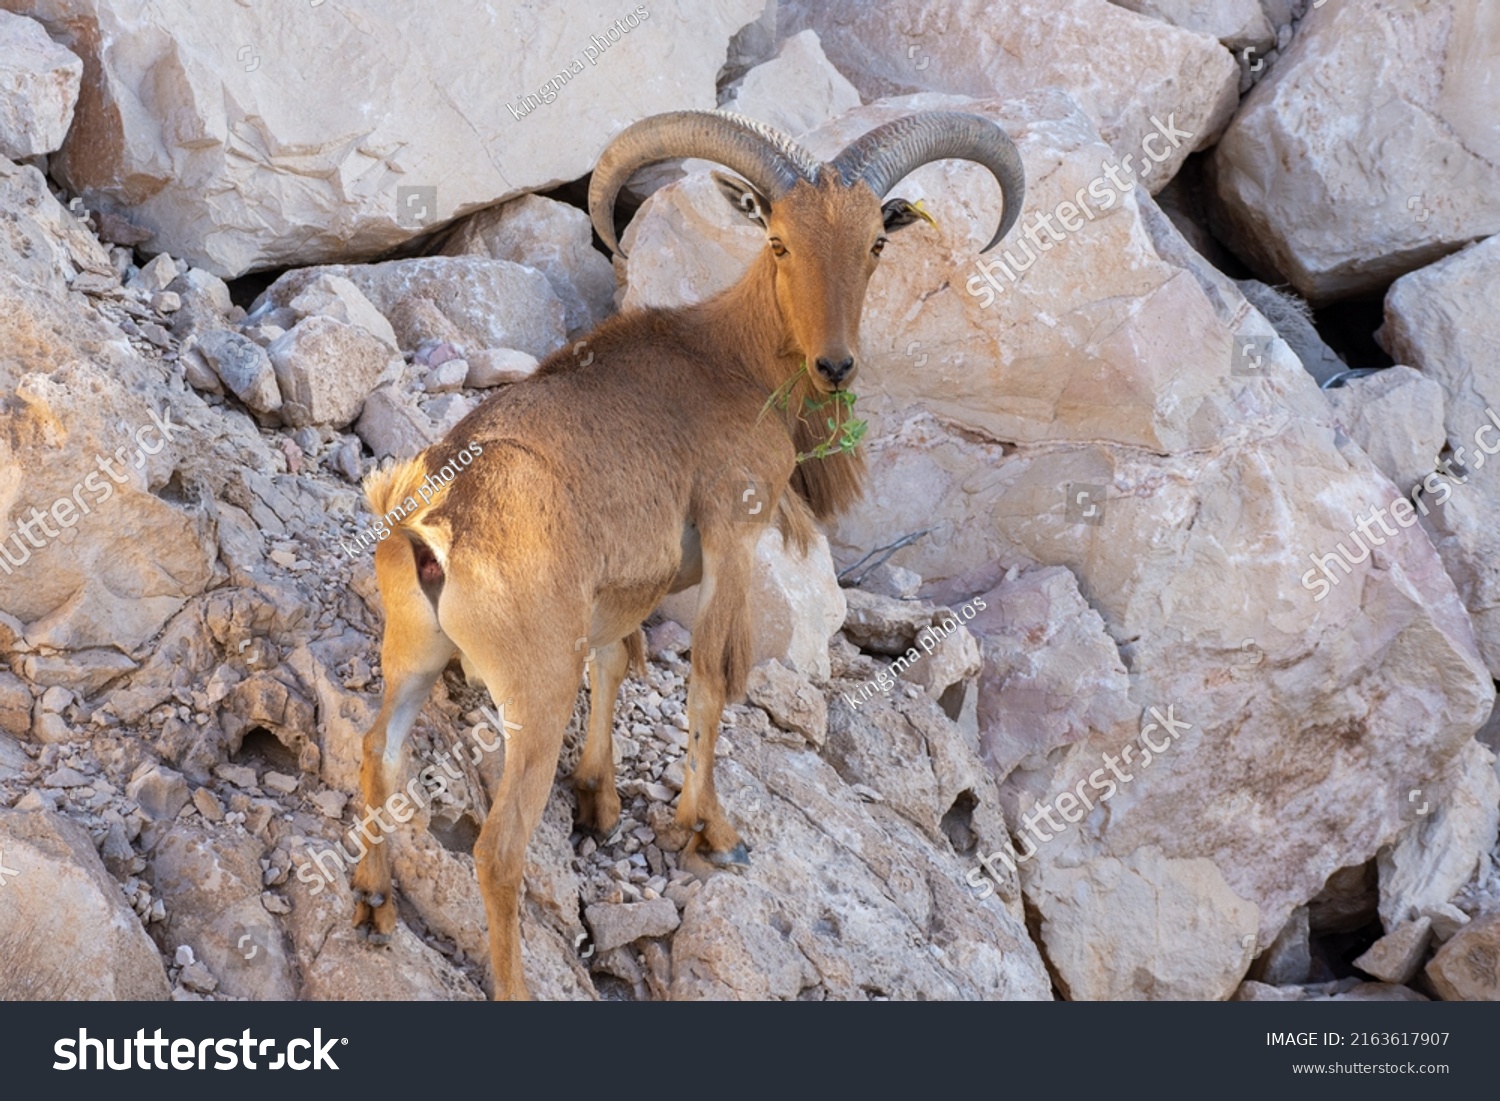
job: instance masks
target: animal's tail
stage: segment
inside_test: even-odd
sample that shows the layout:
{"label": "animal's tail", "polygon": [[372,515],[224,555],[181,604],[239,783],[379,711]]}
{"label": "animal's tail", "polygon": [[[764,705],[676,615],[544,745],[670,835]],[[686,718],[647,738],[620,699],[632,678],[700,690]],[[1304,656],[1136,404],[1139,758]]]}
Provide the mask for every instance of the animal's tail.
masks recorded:
{"label": "animal's tail", "polygon": [[447,524],[434,522],[430,514],[446,497],[452,479],[428,473],[425,452],[372,474],[363,482],[367,500],[382,524],[408,540],[415,554],[418,579],[434,606],[446,575],[451,534]]}

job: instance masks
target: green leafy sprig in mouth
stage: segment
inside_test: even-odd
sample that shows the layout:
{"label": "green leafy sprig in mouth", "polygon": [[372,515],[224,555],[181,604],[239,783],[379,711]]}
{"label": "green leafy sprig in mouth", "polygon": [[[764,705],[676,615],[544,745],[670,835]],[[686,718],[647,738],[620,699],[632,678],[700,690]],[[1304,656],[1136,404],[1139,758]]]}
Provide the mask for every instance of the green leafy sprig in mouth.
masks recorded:
{"label": "green leafy sprig in mouth", "polygon": [[[798,463],[842,453],[852,453],[865,436],[868,426],[867,421],[852,419],[857,396],[849,390],[837,390],[815,399],[811,395],[803,398],[802,415],[827,412],[824,423],[830,434],[809,451],[799,452],[795,458]],[[771,407],[786,411],[793,390],[807,373],[807,365],[804,359],[800,368],[771,393],[761,411],[762,417]]]}

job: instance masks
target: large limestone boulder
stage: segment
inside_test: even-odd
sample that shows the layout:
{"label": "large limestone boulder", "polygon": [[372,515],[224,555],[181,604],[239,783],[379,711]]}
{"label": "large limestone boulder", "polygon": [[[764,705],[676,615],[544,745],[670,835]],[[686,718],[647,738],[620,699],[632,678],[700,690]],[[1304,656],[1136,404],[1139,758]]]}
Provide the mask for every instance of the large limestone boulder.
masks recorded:
{"label": "large limestone boulder", "polygon": [[1264,54],[1276,40],[1275,32],[1259,0],[1213,0],[1207,4],[1200,0],[1110,0],[1115,4],[1144,15],[1153,17],[1181,28],[1212,36],[1232,50],[1255,50]]}
{"label": "large limestone boulder", "polygon": [[1457,465],[1448,495],[1434,496],[1429,522],[1435,544],[1472,617],[1482,653],[1490,670],[1500,676],[1500,534],[1492,521],[1500,504],[1500,479],[1488,450],[1500,434],[1500,366],[1493,353],[1500,339],[1500,319],[1495,310],[1495,288],[1500,277],[1500,237],[1495,237],[1395,281],[1385,302],[1386,323],[1379,335],[1388,352],[1438,383],[1444,392],[1446,437]]}
{"label": "large limestone boulder", "polygon": [[1083,598],[1073,573],[1062,567],[1011,569],[998,585],[975,601],[984,604],[969,626],[980,641],[983,657],[977,701],[977,719],[985,758],[997,775],[1005,776],[1024,761],[1039,764],[1052,750],[1085,738],[1090,730],[1108,728],[1130,717],[1129,676],[1099,614]]}
{"label": "large limestone boulder", "polygon": [[[872,126],[918,108],[951,107],[985,112],[1016,136],[1031,184],[1027,207],[1077,219],[1063,239],[1031,251],[1022,231],[976,262],[997,211],[996,189],[981,169],[949,161],[915,172],[895,193],[924,201],[939,219],[894,236],[866,296],[859,412],[868,419],[872,490],[833,532],[835,558],[848,562],[904,532],[931,529],[898,560],[927,579],[926,594],[952,607],[998,584],[1012,564],[1066,567],[1119,655],[1099,647],[1090,679],[1106,682],[1128,669],[1128,707],[1081,717],[1066,698],[1037,721],[1076,725],[1072,743],[1016,770],[1005,782],[1012,826],[1039,848],[1020,870],[1060,979],[1074,997],[1228,997],[1249,965],[1242,938],[1271,943],[1294,909],[1315,895],[1335,870],[1365,863],[1412,822],[1403,793],[1432,781],[1488,715],[1494,693],[1462,605],[1413,513],[1376,550],[1325,577],[1309,558],[1333,554],[1369,509],[1394,497],[1390,484],[1336,428],[1325,397],[1266,320],[1194,252],[1139,187],[1086,214],[1065,210],[1110,154],[1090,122],[1066,97],[1043,92],[1011,104],[922,95],[852,110],[803,140],[825,158]],[[762,242],[698,177],[654,194],[634,223],[627,302],[662,304],[702,296],[733,281]],[[1040,844],[1025,825],[1107,766],[1170,734],[1170,748],[1137,770],[1055,839]],[[1064,631],[1058,670],[1092,652]],[[1035,710],[1046,694],[1032,690],[1015,711]]]}
{"label": "large limestone boulder", "polygon": [[[916,692],[877,698],[854,709],[835,699],[826,756],[761,736],[735,738],[734,755],[716,763],[716,789],[753,849],[753,865],[742,875],[716,875],[688,900],[672,943],[672,999],[929,999],[1048,1000],[1051,986],[1037,950],[1026,934],[1013,881],[975,895],[974,853],[1004,830],[994,786],[971,744],[935,703]],[[850,786],[855,784],[867,802],[848,803]]]}
{"label": "large limestone boulder", "polygon": [[[816,30],[828,57],[866,99],[923,90],[979,97],[1015,98],[1037,89],[1066,88],[1082,104],[1127,174],[1134,171],[1153,193],[1165,185],[1192,151],[1207,147],[1229,120],[1237,102],[1238,71],[1229,54],[1210,36],[1172,27],[1100,0],[940,0],[904,0],[876,5],[866,0],[793,0],[780,6],[780,32]],[[1161,160],[1155,164],[1142,155],[1143,140]],[[1166,124],[1189,135],[1164,139]]]}
{"label": "large limestone boulder", "polygon": [[442,253],[452,256],[476,255],[530,266],[542,272],[564,307],[564,322],[569,335],[593,328],[612,313],[615,282],[610,261],[592,245],[592,226],[586,213],[578,208],[538,195],[526,195],[503,205],[476,213],[463,221],[445,244]]}
{"label": "large limestone boulder", "polygon": [[280,277],[253,303],[252,319],[279,307],[292,310],[330,276],[350,282],[392,325],[388,330],[371,334],[384,343],[388,332],[402,351],[413,352],[432,334],[434,323],[463,349],[515,348],[541,358],[564,343],[564,307],[544,274],[536,269],[507,261],[469,255],[424,257],[364,265],[334,265],[293,270]]}
{"label": "large limestone boulder", "polygon": [[1496,775],[1496,756],[1477,741],[1469,741],[1427,787],[1411,789],[1404,795],[1410,823],[1393,844],[1379,853],[1380,916],[1387,931],[1425,911],[1448,903],[1478,870],[1487,868],[1500,826],[1500,779]]}
{"label": "large limestone boulder", "polygon": [[[786,545],[779,530],[769,526],[757,543],[748,603],[751,620],[752,664],[776,659],[817,681],[826,682],[830,674],[829,639],[844,621],[847,603],[838,582],[826,538],[818,533],[805,556]],[[701,586],[692,586],[663,600],[660,611],[668,618],[690,629],[696,617]]]}
{"label": "large limestone boulder", "polygon": [[283,421],[292,426],[323,424],[343,428],[357,418],[368,395],[383,378],[399,376],[402,362],[394,349],[355,326],[324,316],[306,318],[272,342],[266,351],[271,362],[282,401],[280,412]]}
{"label": "large limestone boulder", "polygon": [[1315,305],[1379,290],[1394,278],[1430,263],[1469,241],[1500,231],[1500,192],[1494,185],[1500,140],[1493,123],[1500,101],[1493,74],[1500,52],[1500,8],[1461,0],[1403,0],[1379,5],[1334,0],[1310,9],[1289,49],[1247,99],[1212,156],[1221,235],[1271,283],[1288,281]]}
{"label": "large limestone boulder", "polygon": [[1411,368],[1398,365],[1372,375],[1352,378],[1324,392],[1343,429],[1363,448],[1375,466],[1405,493],[1431,473],[1446,444],[1444,417],[1444,390],[1440,383]]}
{"label": "large limestone boulder", "polygon": [[105,869],[87,833],[80,826],[53,812],[0,809],[0,850],[6,870],[0,900],[0,949],[7,964],[0,971],[0,996],[9,1001],[46,1000],[158,1000],[167,998],[169,990],[161,957],[115,881]]}
{"label": "large limestone boulder", "polygon": [[0,443],[0,607],[23,623],[30,645],[65,650],[106,647],[130,654],[146,643],[183,604],[211,581],[216,553],[213,512],[195,479],[178,476],[188,455],[204,451],[200,403],[193,394],[169,394],[116,327],[69,284],[110,269],[100,246],[51,196],[39,171],[0,159],[0,328],[0,390],[11,397]]}
{"label": "large limestone boulder", "polygon": [[1490,913],[1466,926],[1444,945],[1427,965],[1426,973],[1440,997],[1446,1001],[1500,1001],[1500,968],[1496,965],[1500,956],[1500,913]]}
{"label": "large limestone boulder", "polygon": [[18,159],[54,152],[63,144],[77,102],[83,70],[81,59],[51,40],[43,26],[31,19],[0,11],[0,156]]}
{"label": "large limestone boulder", "polygon": [[813,129],[846,110],[860,105],[860,92],[827,60],[815,31],[805,30],[791,36],[782,44],[775,57],[753,68],[725,93],[720,108],[757,119],[789,135],[797,136]]}
{"label": "large limestone boulder", "polygon": [[[386,1000],[415,1001],[480,1000],[484,994],[471,979],[447,965],[442,956],[403,924],[398,924],[389,945],[376,950],[359,935],[349,919],[355,901],[341,876],[325,887],[322,878],[310,889],[300,876],[289,881],[286,890],[293,908],[287,924],[298,970],[302,978],[300,997],[311,1000]],[[302,859],[307,859],[300,846],[293,851]]]}
{"label": "large limestone boulder", "polygon": [[215,7],[175,0],[140,8],[93,0],[5,0],[4,7],[31,15],[88,62],[76,123],[54,166],[68,186],[155,233],[152,244],[227,278],[253,269],[370,257],[468,211],[585,175],[610,137],[638,118],[667,110],[714,107],[714,81],[733,33],[761,12],[760,0],[723,0],[707,7],[677,0],[608,12],[585,0],[455,9],[412,30],[408,5],[391,0],[352,6],[316,3]]}
{"label": "large limestone boulder", "polygon": [[257,1000],[288,1000],[297,995],[291,959],[278,926],[262,902],[261,846],[250,836],[227,827],[212,825],[201,820],[176,823],[152,852],[152,874],[157,896],[165,899],[167,911],[166,936],[173,945],[187,944],[215,978],[225,994]]}

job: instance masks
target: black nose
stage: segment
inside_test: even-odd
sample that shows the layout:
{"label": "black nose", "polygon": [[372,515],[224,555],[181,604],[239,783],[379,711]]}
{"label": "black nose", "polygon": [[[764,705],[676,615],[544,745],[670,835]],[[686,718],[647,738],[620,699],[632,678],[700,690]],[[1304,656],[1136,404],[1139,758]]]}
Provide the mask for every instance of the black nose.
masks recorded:
{"label": "black nose", "polygon": [[847,356],[840,362],[835,364],[826,358],[820,357],[816,359],[815,364],[818,373],[831,384],[837,386],[853,369],[855,359],[851,356]]}

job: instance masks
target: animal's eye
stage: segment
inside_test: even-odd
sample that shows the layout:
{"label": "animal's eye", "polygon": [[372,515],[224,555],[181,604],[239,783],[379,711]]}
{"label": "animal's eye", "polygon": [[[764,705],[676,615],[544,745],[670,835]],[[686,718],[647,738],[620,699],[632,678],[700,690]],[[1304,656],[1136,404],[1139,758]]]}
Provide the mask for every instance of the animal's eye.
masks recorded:
{"label": "animal's eye", "polygon": [[887,242],[887,238],[883,237],[879,237],[873,245],[871,251],[872,255],[878,257],[880,256]]}
{"label": "animal's eye", "polygon": [[778,238],[773,237],[768,240],[774,256],[780,257],[786,255],[787,251],[782,241]]}

